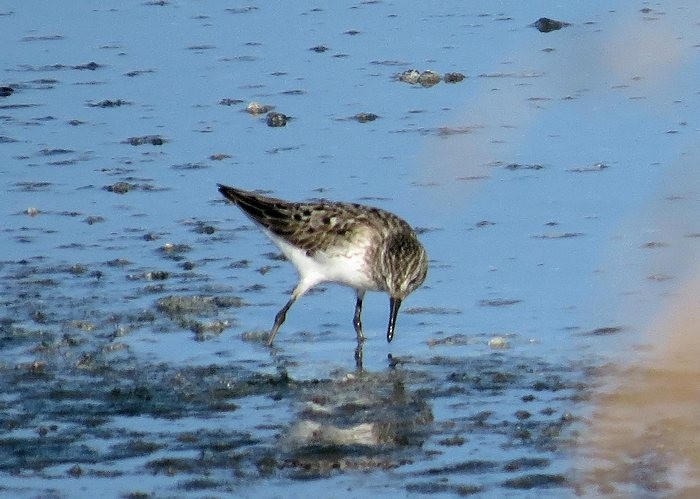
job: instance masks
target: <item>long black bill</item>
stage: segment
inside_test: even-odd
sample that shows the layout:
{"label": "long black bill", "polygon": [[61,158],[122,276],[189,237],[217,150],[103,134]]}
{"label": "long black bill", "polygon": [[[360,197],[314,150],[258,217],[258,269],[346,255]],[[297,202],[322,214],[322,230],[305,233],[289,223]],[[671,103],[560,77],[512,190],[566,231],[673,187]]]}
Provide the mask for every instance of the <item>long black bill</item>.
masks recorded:
{"label": "long black bill", "polygon": [[388,328],[387,333],[387,342],[390,343],[393,338],[396,320],[397,316],[402,300],[399,298],[390,297],[390,312]]}

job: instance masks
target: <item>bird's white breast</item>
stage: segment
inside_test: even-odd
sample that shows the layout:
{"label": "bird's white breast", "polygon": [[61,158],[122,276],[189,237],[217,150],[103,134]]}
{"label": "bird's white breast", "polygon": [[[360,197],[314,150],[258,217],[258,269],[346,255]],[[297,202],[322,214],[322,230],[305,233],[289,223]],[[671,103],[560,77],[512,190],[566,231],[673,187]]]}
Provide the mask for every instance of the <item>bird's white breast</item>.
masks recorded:
{"label": "bird's white breast", "polygon": [[291,244],[277,236],[266,231],[271,240],[278,246],[287,259],[291,261],[299,272],[301,281],[317,283],[324,282],[336,282],[356,289],[369,290],[377,290],[377,287],[368,272],[365,256],[368,242],[364,244],[355,242],[345,247],[335,247],[328,251],[319,250],[308,253],[304,250]]}

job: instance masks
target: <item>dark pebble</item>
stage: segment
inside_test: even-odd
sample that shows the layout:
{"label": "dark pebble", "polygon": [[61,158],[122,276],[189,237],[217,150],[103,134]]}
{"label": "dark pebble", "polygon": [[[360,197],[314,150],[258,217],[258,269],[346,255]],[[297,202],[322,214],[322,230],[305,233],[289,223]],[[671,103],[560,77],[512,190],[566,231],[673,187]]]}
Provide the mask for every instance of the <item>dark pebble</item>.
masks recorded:
{"label": "dark pebble", "polygon": [[206,224],[198,224],[195,228],[194,230],[196,233],[210,235],[214,234],[216,232],[216,228],[210,225]]}
{"label": "dark pebble", "polygon": [[107,99],[95,103],[91,102],[87,103],[89,107],[98,107],[105,108],[118,107],[131,104],[130,102],[120,99],[112,100]]}
{"label": "dark pebble", "polygon": [[591,331],[584,333],[585,336],[606,336],[610,335],[617,334],[623,331],[623,328],[618,326],[610,326],[604,327],[597,328]]}
{"label": "dark pebble", "polygon": [[477,222],[475,225],[480,228],[490,226],[495,225],[495,223],[490,221],[484,220]]}
{"label": "dark pebble", "polygon": [[221,105],[228,106],[237,105],[243,103],[243,100],[237,99],[228,98],[224,98],[218,103]]}
{"label": "dark pebble", "polygon": [[90,63],[79,65],[73,66],[73,69],[80,70],[89,70],[93,71],[101,67],[102,66],[92,60]]}
{"label": "dark pebble", "polygon": [[543,17],[532,24],[531,26],[536,28],[541,32],[545,33],[553,31],[558,30],[564,27],[570,26],[570,23],[568,23]]}
{"label": "dark pebble", "polygon": [[519,470],[535,468],[543,468],[549,465],[550,461],[544,458],[540,458],[524,457],[507,462],[503,467],[504,471],[509,472],[519,471]]}
{"label": "dark pebble", "polygon": [[415,69],[409,69],[398,75],[397,76],[397,80],[412,84],[418,83],[420,76],[420,72]]}
{"label": "dark pebble", "polygon": [[288,118],[287,116],[281,113],[275,112],[269,112],[267,115],[266,122],[268,126],[273,127],[281,127],[286,126]]}
{"label": "dark pebble", "polygon": [[457,72],[449,72],[451,73],[446,73],[443,78],[445,83],[455,83],[463,81],[465,79],[465,75],[461,73]]}
{"label": "dark pebble", "polygon": [[89,216],[84,219],[85,224],[91,225],[104,222],[105,220],[103,217],[99,216]]}
{"label": "dark pebble", "polygon": [[507,488],[520,489],[528,489],[549,487],[558,486],[562,486],[566,484],[567,480],[565,476],[557,474],[530,474],[518,478],[507,480],[502,485]]}
{"label": "dark pebble", "polygon": [[166,141],[164,138],[158,135],[146,135],[148,136],[132,137],[123,142],[131,145],[136,146],[147,144],[156,145],[163,145]]}
{"label": "dark pebble", "polygon": [[170,276],[169,272],[157,270],[157,271],[146,272],[145,277],[149,280],[165,280],[169,278]]}
{"label": "dark pebble", "polygon": [[117,183],[110,185],[105,186],[104,189],[110,192],[113,192],[119,194],[124,194],[133,188],[132,184],[125,182],[117,182]]}
{"label": "dark pebble", "polygon": [[424,87],[431,87],[435,85],[440,82],[441,78],[439,74],[429,70],[428,70],[421,73],[419,77],[418,82]]}
{"label": "dark pebble", "polygon": [[359,113],[351,118],[361,123],[364,123],[376,120],[379,116],[373,113],[366,113],[362,112],[364,113]]}
{"label": "dark pebble", "polygon": [[226,159],[231,158],[231,156],[227,154],[223,153],[216,153],[218,154],[213,154],[209,156],[209,159],[213,161],[221,161]]}
{"label": "dark pebble", "polygon": [[479,300],[479,306],[486,307],[497,307],[508,306],[516,304],[521,302],[523,300],[515,299],[491,299],[487,300]]}
{"label": "dark pebble", "polygon": [[75,478],[79,477],[83,474],[83,470],[80,466],[76,464],[67,470],[67,474]]}
{"label": "dark pebble", "polygon": [[540,164],[528,164],[510,163],[504,167],[509,170],[540,170],[544,168],[544,166]]}

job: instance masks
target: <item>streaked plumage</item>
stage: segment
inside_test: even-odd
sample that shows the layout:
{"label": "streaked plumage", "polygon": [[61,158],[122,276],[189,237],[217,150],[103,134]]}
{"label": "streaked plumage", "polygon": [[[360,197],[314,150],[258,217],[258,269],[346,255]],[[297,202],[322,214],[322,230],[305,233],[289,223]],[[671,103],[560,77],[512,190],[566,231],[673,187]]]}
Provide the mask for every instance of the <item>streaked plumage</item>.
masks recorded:
{"label": "streaked plumage", "polygon": [[427,254],[412,229],[404,220],[384,210],[353,203],[332,202],[324,200],[294,203],[219,184],[219,191],[228,199],[234,203],[259,226],[295,266],[299,274],[299,282],[285,306],[278,312],[267,344],[271,345],[292,304],[307,291],[320,282],[334,282],[355,288],[357,298],[353,322],[359,343],[364,340],[360,316],[365,290],[384,291],[390,295],[390,315],[386,341],[392,341],[397,312],[403,299],[422,284],[426,277],[428,264]]}

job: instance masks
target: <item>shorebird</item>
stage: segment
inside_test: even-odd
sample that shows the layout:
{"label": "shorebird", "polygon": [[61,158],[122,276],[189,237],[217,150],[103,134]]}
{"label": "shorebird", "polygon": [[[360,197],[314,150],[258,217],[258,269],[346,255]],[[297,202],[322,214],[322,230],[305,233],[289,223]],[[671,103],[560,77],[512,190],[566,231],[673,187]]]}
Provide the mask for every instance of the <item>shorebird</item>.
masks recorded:
{"label": "shorebird", "polygon": [[428,267],[427,254],[410,225],[398,216],[384,210],[359,204],[323,200],[304,202],[290,202],[219,184],[219,191],[242,210],[277,246],[298,271],[299,280],[288,301],[276,315],[268,340],[270,347],[294,302],[310,289],[321,282],[333,282],[353,288],[357,294],[353,323],[359,346],[364,340],[361,318],[363,298],[367,290],[387,292],[390,299],[390,312],[386,338],[389,343],[393,339],[397,315],[402,301],[424,282]]}

